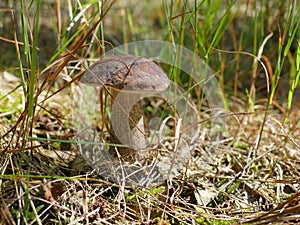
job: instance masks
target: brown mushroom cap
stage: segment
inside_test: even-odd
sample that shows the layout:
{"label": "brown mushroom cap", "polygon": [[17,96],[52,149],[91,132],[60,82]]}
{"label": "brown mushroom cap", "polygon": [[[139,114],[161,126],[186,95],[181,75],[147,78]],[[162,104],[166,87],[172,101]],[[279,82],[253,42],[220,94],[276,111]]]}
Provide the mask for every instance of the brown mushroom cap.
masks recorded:
{"label": "brown mushroom cap", "polygon": [[119,90],[124,89],[128,91],[163,91],[168,87],[170,82],[165,72],[157,65],[149,59],[139,57],[131,55],[116,55],[109,58],[107,58],[95,63],[87,69],[81,78],[80,82],[86,84],[90,85],[101,86],[106,85]]}

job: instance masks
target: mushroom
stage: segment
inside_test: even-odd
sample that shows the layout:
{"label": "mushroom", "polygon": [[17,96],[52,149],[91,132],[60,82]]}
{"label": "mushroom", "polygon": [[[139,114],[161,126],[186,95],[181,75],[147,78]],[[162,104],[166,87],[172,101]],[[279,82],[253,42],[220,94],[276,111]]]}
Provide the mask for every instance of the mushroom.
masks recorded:
{"label": "mushroom", "polygon": [[[95,63],[87,69],[81,78],[80,82],[85,84],[103,87],[103,86],[111,88],[110,94],[112,101],[111,127],[110,132],[111,138],[111,142],[120,144],[124,144],[129,147],[118,148],[119,153],[123,159],[130,162],[139,161],[145,157],[143,151],[146,147],[142,107],[140,101],[141,96],[146,93],[153,92],[160,92],[166,90],[170,82],[164,71],[155,63],[148,59],[130,55],[115,55]],[[115,149],[116,148],[110,148],[110,153],[115,156],[117,155]]]}

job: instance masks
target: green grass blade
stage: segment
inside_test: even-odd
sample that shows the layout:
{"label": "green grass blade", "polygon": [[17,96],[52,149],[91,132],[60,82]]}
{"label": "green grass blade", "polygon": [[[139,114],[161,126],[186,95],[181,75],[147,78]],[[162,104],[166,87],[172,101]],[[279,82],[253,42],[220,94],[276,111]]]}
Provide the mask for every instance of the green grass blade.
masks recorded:
{"label": "green grass blade", "polygon": [[28,110],[28,114],[30,118],[33,117],[34,109],[34,104],[35,88],[36,84],[37,58],[37,48],[39,25],[39,20],[41,1],[39,0],[37,0],[36,5],[36,12],[34,22],[33,40],[32,53],[31,66],[29,86],[29,99]]}
{"label": "green grass blade", "polygon": [[208,58],[208,56],[211,50],[222,37],[222,33],[224,33],[226,22],[227,24],[229,23],[228,19],[228,15],[230,11],[230,10],[235,3],[237,1],[235,0],[233,1],[232,1],[230,5],[226,8],[226,12],[225,13],[222,17],[222,18],[214,35],[210,45],[205,56],[205,58]]}

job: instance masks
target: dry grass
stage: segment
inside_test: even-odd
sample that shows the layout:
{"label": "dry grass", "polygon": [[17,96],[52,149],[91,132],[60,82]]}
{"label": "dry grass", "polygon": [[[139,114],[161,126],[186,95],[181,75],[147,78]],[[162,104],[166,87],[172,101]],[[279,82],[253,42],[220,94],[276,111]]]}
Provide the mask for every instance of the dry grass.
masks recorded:
{"label": "dry grass", "polygon": [[[61,143],[54,143],[43,141],[33,141],[32,148],[28,142],[28,150],[20,149],[16,138],[18,129],[13,136],[11,132],[1,139],[1,149],[6,149],[6,153],[1,158],[1,173],[2,221],[8,220],[9,217],[22,221],[26,212],[31,224],[110,224],[191,224],[196,223],[219,224],[265,224],[273,222],[279,223],[284,222],[295,223],[299,222],[300,207],[299,182],[300,161],[299,146],[300,129],[297,123],[297,116],[283,127],[281,122],[283,117],[275,111],[271,111],[264,126],[264,130],[259,147],[255,149],[260,133],[263,117],[263,107],[258,107],[254,114],[244,113],[234,113],[228,114],[228,121],[223,140],[207,140],[209,130],[203,127],[196,142],[192,143],[190,147],[193,151],[193,156],[187,168],[181,174],[166,183],[162,183],[148,188],[135,188],[123,187],[101,179],[87,164],[82,158],[75,144]],[[53,114],[47,114],[41,110],[34,123],[34,136],[52,139],[72,140],[73,136],[72,130],[68,128],[68,114],[64,104],[59,104],[61,98],[67,96],[66,92],[59,92],[52,99],[51,104],[46,104],[47,108]],[[6,117],[2,117],[1,124],[1,133],[5,134],[11,127]],[[71,100],[66,100],[65,105],[72,104]],[[59,112],[64,112],[67,114],[59,116]],[[204,113],[203,117],[210,117]]]}

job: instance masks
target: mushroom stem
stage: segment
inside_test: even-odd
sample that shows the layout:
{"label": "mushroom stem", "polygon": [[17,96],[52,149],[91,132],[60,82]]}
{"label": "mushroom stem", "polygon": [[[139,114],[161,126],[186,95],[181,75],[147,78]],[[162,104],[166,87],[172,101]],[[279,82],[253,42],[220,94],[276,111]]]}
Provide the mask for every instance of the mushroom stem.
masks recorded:
{"label": "mushroom stem", "polygon": [[[118,151],[122,158],[126,161],[134,162],[135,160],[139,161],[144,158],[144,153],[143,149],[145,149],[146,145],[145,139],[144,126],[142,106],[140,102],[140,94],[135,93],[131,93],[120,90],[112,90],[112,104],[111,127],[111,138],[113,143],[123,144],[129,147],[119,147]],[[111,154],[116,155],[116,150],[114,146],[110,151]]]}

